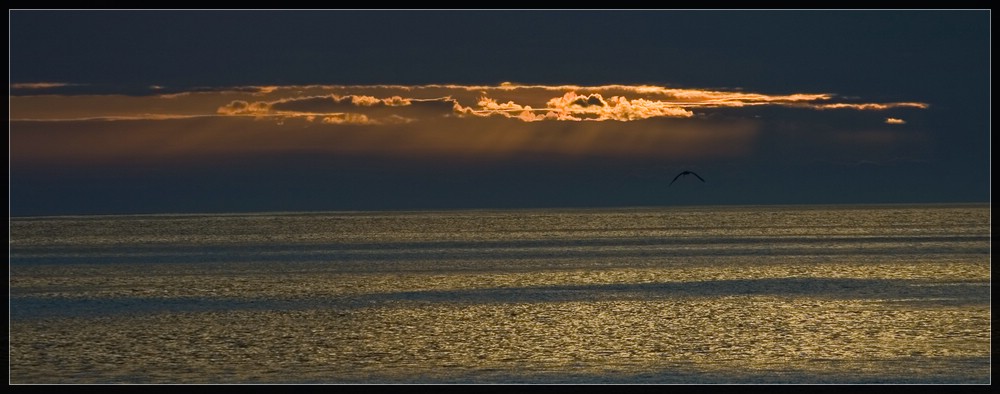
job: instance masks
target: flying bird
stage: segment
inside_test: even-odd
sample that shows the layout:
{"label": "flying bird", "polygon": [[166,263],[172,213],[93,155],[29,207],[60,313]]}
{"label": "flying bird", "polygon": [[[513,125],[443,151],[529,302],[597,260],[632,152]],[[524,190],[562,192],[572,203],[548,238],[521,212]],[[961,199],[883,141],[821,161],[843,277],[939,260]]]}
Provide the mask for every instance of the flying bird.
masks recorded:
{"label": "flying bird", "polygon": [[703,182],[704,184],[705,180],[697,174],[691,171],[685,170],[677,175],[671,182],[670,185],[671,185],[679,178],[683,176],[689,175],[693,175]]}

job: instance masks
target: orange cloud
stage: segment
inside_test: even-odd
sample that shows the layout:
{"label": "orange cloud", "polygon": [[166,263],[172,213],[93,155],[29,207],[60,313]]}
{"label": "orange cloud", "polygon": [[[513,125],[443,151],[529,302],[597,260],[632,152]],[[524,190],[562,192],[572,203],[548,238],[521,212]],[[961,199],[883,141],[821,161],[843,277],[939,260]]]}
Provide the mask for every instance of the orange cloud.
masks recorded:
{"label": "orange cloud", "polygon": [[655,92],[674,101],[675,105],[695,107],[739,107],[761,105],[786,105],[793,103],[829,100],[833,96],[829,94],[803,94],[781,95],[770,95],[754,93],[732,92],[690,89],[663,89]]}
{"label": "orange cloud", "polygon": [[[250,102],[243,100],[234,100],[218,108],[216,112],[221,115],[238,116],[270,117],[281,119],[292,117],[305,117],[310,121],[318,117],[326,124],[358,124],[405,123],[415,120],[404,115],[414,111],[419,111],[421,107],[449,101],[449,99],[413,99],[394,96],[382,99],[367,95],[351,95],[341,96],[334,94],[330,95],[284,98],[272,101],[260,101]],[[451,113],[453,105],[445,103],[448,107],[444,111]]]}
{"label": "orange cloud", "polygon": [[592,120],[599,121],[607,120],[628,121],[658,117],[691,117],[694,113],[667,102],[638,99],[631,100],[618,96],[614,96],[607,100],[600,94],[595,93],[583,96],[573,92],[567,92],[563,96],[550,99],[543,108],[533,108],[529,105],[521,105],[510,101],[498,104],[497,100],[482,96],[478,103],[479,109],[461,109],[460,112],[469,113],[481,116],[499,115],[510,118],[515,118],[525,121],[559,120],[570,121]]}
{"label": "orange cloud", "polygon": [[858,104],[854,103],[835,103],[829,104],[807,105],[810,108],[818,109],[822,110],[827,109],[850,109],[866,111],[867,110],[871,110],[880,111],[895,108],[907,107],[924,109],[929,108],[929,105],[925,103],[911,102],[898,102],[896,103],[862,103]]}
{"label": "orange cloud", "polygon": [[376,124],[379,123],[373,121],[363,114],[351,113],[344,113],[335,115],[327,116],[322,119],[322,123],[327,124],[355,124],[359,125]]}
{"label": "orange cloud", "polygon": [[[781,111],[768,112],[770,120],[757,120],[753,115],[762,106],[796,109],[796,122],[809,122],[803,111],[841,110],[834,117],[840,120],[853,111],[876,111],[900,108],[925,109],[929,104],[918,102],[863,102],[822,93],[767,94],[751,92],[670,88],[646,85],[554,86],[506,83],[495,86],[453,85],[288,86],[240,87],[145,95],[78,95],[18,94],[10,96],[10,154],[12,163],[72,164],[95,161],[122,163],[143,160],[184,160],[230,155],[244,156],[306,152],[340,155],[495,158],[516,156],[619,157],[671,160],[740,158],[753,154],[761,143],[762,125],[789,124],[800,126],[778,131],[782,138],[795,138],[795,146],[811,146],[810,157],[832,145],[885,153],[916,151],[930,143],[911,130],[905,133],[898,127],[882,127],[893,130],[824,129],[808,124],[781,121]],[[886,118],[886,124],[902,124],[902,119]]]}
{"label": "orange cloud", "polygon": [[264,102],[256,102],[250,103],[243,100],[235,100],[223,106],[222,106],[217,109],[217,113],[225,115],[266,115],[271,113],[271,104]]}
{"label": "orange cloud", "polygon": [[689,118],[719,110],[772,106],[822,110],[882,111],[897,108],[927,109],[930,105],[920,102],[846,102],[831,93],[800,93],[773,95],[753,92],[671,88],[648,85],[524,85],[513,83],[504,83],[497,85],[344,85],[254,86],[196,90],[146,96],[106,95],[33,95],[21,93],[10,97],[11,120],[127,119],[132,118],[165,119],[187,116],[243,116],[280,121],[291,117],[304,117],[340,119],[346,113],[364,114],[370,122],[398,123],[398,118],[413,122],[442,117],[502,117],[528,122],[551,121],[611,121],[626,122],[659,118]]}
{"label": "orange cloud", "polygon": [[79,84],[64,83],[58,82],[37,82],[33,83],[14,83],[9,86],[13,89],[47,89],[70,86],[78,86]]}

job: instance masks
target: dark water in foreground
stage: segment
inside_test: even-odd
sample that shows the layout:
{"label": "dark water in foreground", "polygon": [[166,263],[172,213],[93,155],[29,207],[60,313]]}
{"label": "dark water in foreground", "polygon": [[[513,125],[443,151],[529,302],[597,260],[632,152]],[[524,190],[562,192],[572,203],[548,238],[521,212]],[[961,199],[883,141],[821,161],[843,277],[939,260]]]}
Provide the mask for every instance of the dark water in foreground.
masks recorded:
{"label": "dark water in foreground", "polygon": [[329,213],[15,218],[10,221],[10,383],[991,383],[990,210],[984,205],[793,206],[376,213]]}

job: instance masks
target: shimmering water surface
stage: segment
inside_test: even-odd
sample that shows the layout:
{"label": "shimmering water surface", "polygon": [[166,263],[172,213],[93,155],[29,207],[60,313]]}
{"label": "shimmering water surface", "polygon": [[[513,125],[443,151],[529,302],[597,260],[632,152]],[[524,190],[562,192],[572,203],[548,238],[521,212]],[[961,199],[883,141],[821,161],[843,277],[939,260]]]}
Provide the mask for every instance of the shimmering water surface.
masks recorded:
{"label": "shimmering water surface", "polygon": [[990,208],[984,205],[785,206],[366,213],[305,213],[14,218],[10,222],[10,383],[991,383]]}

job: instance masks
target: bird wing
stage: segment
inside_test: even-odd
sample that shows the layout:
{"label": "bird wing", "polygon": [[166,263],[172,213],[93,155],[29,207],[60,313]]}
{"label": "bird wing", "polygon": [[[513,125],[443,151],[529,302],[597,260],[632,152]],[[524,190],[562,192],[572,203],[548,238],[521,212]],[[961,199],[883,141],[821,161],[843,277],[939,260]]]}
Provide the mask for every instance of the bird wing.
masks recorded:
{"label": "bird wing", "polygon": [[672,185],[677,179],[683,175],[685,174],[683,172],[679,174],[671,181],[670,185]]}
{"label": "bird wing", "polygon": [[697,174],[693,172],[689,172],[694,175],[703,182],[705,182],[705,180]]}

